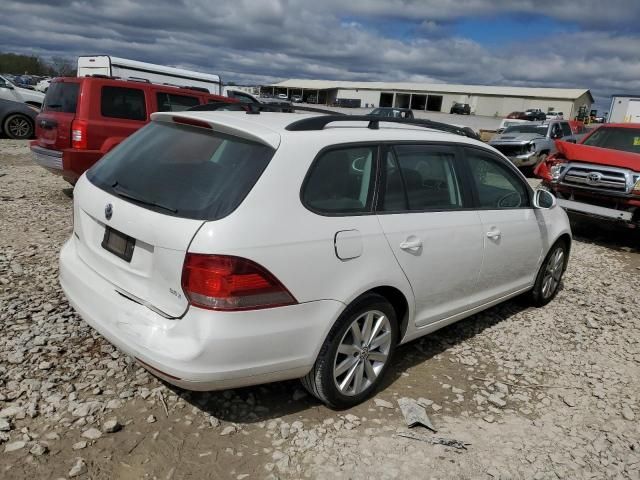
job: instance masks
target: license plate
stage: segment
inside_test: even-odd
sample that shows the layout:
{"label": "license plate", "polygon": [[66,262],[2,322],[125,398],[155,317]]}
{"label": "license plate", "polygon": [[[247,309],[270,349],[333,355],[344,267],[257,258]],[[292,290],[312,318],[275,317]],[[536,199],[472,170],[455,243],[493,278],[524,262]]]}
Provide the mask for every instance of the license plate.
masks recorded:
{"label": "license plate", "polygon": [[105,229],[104,237],[101,245],[105,249],[110,252],[128,262],[130,262],[132,257],[135,245],[135,239],[112,228],[107,226]]}

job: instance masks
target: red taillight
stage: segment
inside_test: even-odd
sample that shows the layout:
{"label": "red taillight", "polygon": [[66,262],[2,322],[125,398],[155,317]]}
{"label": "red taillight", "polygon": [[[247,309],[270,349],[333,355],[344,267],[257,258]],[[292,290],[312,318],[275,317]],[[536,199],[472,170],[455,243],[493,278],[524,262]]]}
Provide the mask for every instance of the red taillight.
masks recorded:
{"label": "red taillight", "polygon": [[206,122],[196,119],[185,117],[173,116],[172,119],[174,123],[184,124],[186,125],[195,126],[201,128],[206,128],[211,130],[212,129],[211,125]]}
{"label": "red taillight", "polygon": [[182,274],[182,287],[192,305],[206,309],[230,311],[269,308],[293,304],[297,302],[286,288],[268,271],[254,262],[243,258],[231,256],[187,253]]}
{"label": "red taillight", "polygon": [[73,120],[71,128],[71,144],[72,148],[77,149],[87,149],[87,122],[83,120]]}

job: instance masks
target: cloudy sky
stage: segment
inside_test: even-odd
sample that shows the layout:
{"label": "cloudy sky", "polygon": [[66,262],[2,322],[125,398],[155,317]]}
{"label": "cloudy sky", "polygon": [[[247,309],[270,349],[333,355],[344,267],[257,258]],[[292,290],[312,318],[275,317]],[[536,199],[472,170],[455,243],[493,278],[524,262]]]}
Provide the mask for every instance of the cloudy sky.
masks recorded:
{"label": "cloudy sky", "polygon": [[0,23],[0,51],[72,57],[82,54],[106,54],[217,73],[225,80],[241,83],[269,83],[289,78],[420,81],[495,85],[577,87],[591,88],[600,108],[607,108],[611,93],[640,93],[640,0],[239,0],[156,0],[147,3],[140,0],[2,0]]}

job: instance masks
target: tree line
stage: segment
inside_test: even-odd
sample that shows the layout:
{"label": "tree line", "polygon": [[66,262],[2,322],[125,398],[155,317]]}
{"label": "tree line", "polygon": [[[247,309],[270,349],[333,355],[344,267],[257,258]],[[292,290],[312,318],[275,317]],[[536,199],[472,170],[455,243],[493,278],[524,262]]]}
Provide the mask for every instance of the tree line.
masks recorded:
{"label": "tree line", "polygon": [[62,57],[53,57],[48,61],[43,60],[42,58],[34,55],[26,55],[11,53],[4,53],[0,52],[0,73],[5,73],[19,75],[58,76],[75,76],[76,66],[69,59]]}

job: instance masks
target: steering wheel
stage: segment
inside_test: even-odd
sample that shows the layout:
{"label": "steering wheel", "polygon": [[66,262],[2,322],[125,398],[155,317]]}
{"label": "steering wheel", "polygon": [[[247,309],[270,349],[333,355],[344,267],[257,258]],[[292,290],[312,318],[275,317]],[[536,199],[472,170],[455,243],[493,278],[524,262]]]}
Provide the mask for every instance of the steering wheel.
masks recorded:
{"label": "steering wheel", "polygon": [[[521,195],[517,192],[509,192],[498,199],[497,206],[501,208],[515,208],[520,207],[521,203]],[[513,199],[511,201],[508,199]]]}
{"label": "steering wheel", "polygon": [[[362,157],[357,157],[352,161],[351,168],[354,170],[362,173],[364,171],[368,157],[369,156],[360,156]],[[358,163],[361,162],[361,168],[359,168]]]}

